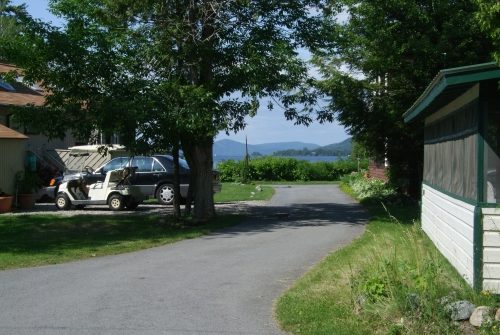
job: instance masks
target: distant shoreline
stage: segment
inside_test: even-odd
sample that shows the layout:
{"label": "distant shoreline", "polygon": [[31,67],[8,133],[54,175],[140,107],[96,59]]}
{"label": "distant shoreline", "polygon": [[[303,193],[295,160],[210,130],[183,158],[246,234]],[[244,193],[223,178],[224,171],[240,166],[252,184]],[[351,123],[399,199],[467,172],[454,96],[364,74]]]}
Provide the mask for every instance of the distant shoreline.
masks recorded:
{"label": "distant shoreline", "polygon": [[[348,158],[345,156],[285,156],[265,155],[260,156],[250,156],[250,159],[256,159],[266,157],[273,157],[290,158],[312,162],[330,162],[338,160]],[[232,160],[238,161],[244,159],[244,155],[214,155],[213,160],[214,158],[214,164],[216,167],[218,163],[223,161]]]}

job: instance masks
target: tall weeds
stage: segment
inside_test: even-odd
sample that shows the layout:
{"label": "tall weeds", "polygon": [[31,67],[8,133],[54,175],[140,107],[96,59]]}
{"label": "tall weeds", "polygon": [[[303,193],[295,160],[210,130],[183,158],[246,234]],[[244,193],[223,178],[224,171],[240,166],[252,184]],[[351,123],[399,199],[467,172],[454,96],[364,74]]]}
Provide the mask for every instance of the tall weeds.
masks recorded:
{"label": "tall weeds", "polygon": [[[384,204],[384,200],[394,198],[396,192],[382,181],[368,180],[360,174],[353,174],[342,179],[343,185],[349,187],[353,195],[365,202],[370,203],[369,208],[394,234],[390,234],[368,231],[373,234],[371,245],[367,247],[364,258],[351,268],[350,280],[353,305],[355,312],[370,319],[381,319],[386,321],[391,334],[460,334],[461,332],[457,324],[452,323],[445,308],[446,304],[454,300],[466,299],[478,304],[495,304],[494,300],[484,294],[476,294],[457,273],[435,247],[422,230],[419,219],[408,222],[402,222],[396,218]],[[483,334],[494,334],[486,330]]]}

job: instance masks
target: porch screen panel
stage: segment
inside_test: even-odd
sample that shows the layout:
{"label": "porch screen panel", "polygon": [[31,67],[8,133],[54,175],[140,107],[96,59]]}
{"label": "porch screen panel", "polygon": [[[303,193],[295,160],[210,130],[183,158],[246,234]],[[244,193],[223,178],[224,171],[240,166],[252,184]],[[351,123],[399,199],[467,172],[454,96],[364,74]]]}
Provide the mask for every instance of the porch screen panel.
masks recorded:
{"label": "porch screen panel", "polygon": [[424,157],[424,171],[423,176],[426,183],[443,191],[471,200],[475,200],[477,196],[476,177],[477,179],[477,154],[476,152],[478,124],[477,109],[477,103],[474,101],[454,112],[432,123],[426,125],[425,132]]}

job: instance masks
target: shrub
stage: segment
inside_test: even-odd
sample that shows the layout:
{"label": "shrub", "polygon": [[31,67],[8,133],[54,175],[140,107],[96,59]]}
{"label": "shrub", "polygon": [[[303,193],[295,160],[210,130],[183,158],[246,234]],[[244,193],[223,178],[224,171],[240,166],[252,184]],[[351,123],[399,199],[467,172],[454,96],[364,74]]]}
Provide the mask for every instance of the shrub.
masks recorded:
{"label": "shrub", "polygon": [[[250,180],[267,181],[330,181],[339,180],[340,176],[350,173],[358,170],[358,162],[350,160],[342,160],[331,162],[310,162],[293,158],[273,157],[265,157],[250,160],[246,175]],[[231,160],[220,162],[217,167],[220,173],[222,182],[235,182],[243,180],[244,172],[244,161],[239,161]],[[363,162],[362,166],[366,167],[368,162]]]}
{"label": "shrub", "polygon": [[230,182],[239,181],[240,178],[242,174],[243,165],[242,162],[232,160],[228,160],[218,164],[217,169],[220,173],[220,177],[221,181],[226,182]]}
{"label": "shrub", "polygon": [[387,182],[379,179],[372,179],[364,177],[363,171],[358,173],[353,173],[346,175],[341,178],[341,181],[349,186],[356,197],[361,200],[368,198],[375,199],[379,199],[386,198],[391,196],[396,195],[396,190],[390,186]]}

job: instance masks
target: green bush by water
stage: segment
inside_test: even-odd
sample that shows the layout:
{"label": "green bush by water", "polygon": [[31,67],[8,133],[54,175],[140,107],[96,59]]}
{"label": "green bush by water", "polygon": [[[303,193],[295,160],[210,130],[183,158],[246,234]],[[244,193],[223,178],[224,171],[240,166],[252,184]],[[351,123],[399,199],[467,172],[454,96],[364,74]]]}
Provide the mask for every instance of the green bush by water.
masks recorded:
{"label": "green bush by water", "polygon": [[[358,170],[358,162],[351,160],[340,160],[332,162],[310,162],[293,158],[273,157],[269,157],[259,158],[250,160],[246,173],[247,179],[258,181],[330,181],[339,180],[341,176]],[[228,160],[229,161],[220,162],[217,167],[223,182],[237,182],[242,180],[244,176],[245,166],[244,161],[240,161]],[[368,162],[366,161],[360,161],[360,168],[367,168]]]}

